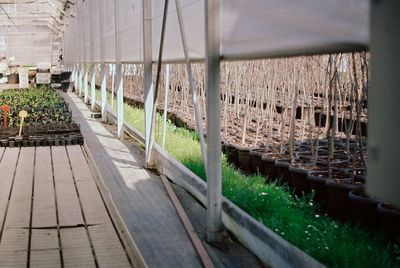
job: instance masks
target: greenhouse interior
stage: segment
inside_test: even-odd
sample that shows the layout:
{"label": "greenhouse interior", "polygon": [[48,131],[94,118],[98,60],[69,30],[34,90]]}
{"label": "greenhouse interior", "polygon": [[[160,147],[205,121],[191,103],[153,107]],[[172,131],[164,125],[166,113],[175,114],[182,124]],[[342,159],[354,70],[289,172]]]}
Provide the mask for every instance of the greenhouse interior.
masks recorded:
{"label": "greenhouse interior", "polygon": [[399,87],[400,81],[400,2],[396,0],[264,0],[242,1],[217,0],[0,0],[0,267],[343,267],[400,267],[400,183],[397,167],[400,163],[400,128]]}

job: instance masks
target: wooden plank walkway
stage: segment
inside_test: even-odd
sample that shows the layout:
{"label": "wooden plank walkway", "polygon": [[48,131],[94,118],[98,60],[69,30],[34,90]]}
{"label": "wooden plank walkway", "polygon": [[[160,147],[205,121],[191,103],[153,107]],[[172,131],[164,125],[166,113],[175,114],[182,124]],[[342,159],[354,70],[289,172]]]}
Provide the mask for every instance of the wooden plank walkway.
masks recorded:
{"label": "wooden plank walkway", "polygon": [[126,145],[114,136],[98,121],[90,117],[91,112],[78,96],[73,93],[63,93],[64,98],[69,102],[75,120],[79,123],[87,145],[100,172],[106,186],[109,191],[113,201],[141,253],[148,267],[198,267],[202,266],[195,250],[158,175],[143,168],[142,157],[135,156]]}
{"label": "wooden plank walkway", "polygon": [[82,148],[78,145],[71,146],[43,147],[0,148],[0,268],[33,267],[132,267],[132,263],[127,254],[110,217],[99,191]]}

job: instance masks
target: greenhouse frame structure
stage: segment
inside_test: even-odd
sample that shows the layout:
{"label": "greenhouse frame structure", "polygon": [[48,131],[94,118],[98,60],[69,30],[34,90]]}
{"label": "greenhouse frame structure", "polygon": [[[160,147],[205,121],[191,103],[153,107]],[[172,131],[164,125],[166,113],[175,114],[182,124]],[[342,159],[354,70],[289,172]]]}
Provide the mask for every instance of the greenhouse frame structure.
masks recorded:
{"label": "greenhouse frame structure", "polygon": [[[202,138],[202,150],[206,165],[208,205],[208,241],[219,241],[222,226],[221,217],[221,161],[219,68],[221,60],[241,60],[356,51],[369,49],[372,57],[371,85],[368,91],[369,107],[368,132],[368,191],[377,196],[385,195],[388,201],[400,206],[397,167],[399,156],[395,153],[400,150],[399,127],[395,122],[400,122],[397,101],[400,97],[396,87],[399,82],[396,66],[400,55],[398,48],[400,41],[399,19],[396,13],[400,8],[398,1],[334,0],[313,1],[271,0],[267,1],[191,0],[160,1],[154,0],[92,0],[6,1],[2,0],[0,5],[37,5],[49,10],[46,24],[36,23],[28,29],[16,23],[6,25],[2,24],[2,33],[6,35],[7,56],[24,52],[26,46],[45,51],[42,55],[34,50],[15,64],[33,64],[49,61],[54,65],[61,45],[65,68],[72,71],[75,86],[88,103],[89,95],[95,96],[95,66],[99,63],[102,95],[101,106],[103,120],[107,119],[106,94],[106,63],[115,63],[118,110],[118,137],[123,137],[123,63],[144,64],[145,119],[146,161],[149,167],[152,163],[154,106],[158,88],[158,80],[153,81],[153,64],[159,66],[164,63],[185,63],[190,77],[191,73],[190,64],[195,61],[205,61],[206,68],[207,116],[207,143]],[[20,44],[25,42],[27,36],[34,36],[25,47]],[[44,30],[43,34],[50,37],[45,40],[38,40]],[[9,22],[11,9],[4,10]],[[189,81],[192,92],[196,91],[193,81]],[[29,17],[30,23],[37,18]],[[92,100],[92,108],[97,104]],[[201,118],[197,111],[196,118]]]}

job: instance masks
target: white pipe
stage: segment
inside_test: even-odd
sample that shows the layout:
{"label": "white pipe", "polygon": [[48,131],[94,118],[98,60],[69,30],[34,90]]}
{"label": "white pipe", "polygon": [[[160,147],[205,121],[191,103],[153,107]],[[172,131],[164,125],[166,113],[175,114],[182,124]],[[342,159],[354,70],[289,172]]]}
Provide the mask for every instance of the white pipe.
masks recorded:
{"label": "white pipe", "polygon": [[207,174],[207,240],[210,242],[220,242],[222,239],[222,179],[221,156],[221,120],[220,97],[220,51],[219,0],[205,0],[205,32],[206,78],[207,118],[207,158],[205,163]]}
{"label": "white pipe", "polygon": [[163,123],[162,145],[163,148],[165,148],[166,136],[166,132],[167,124],[166,126],[167,120],[167,116],[168,100],[169,88],[170,70],[170,66],[168,63],[166,66],[166,71],[165,76],[166,74],[165,85],[165,93],[164,104]]}

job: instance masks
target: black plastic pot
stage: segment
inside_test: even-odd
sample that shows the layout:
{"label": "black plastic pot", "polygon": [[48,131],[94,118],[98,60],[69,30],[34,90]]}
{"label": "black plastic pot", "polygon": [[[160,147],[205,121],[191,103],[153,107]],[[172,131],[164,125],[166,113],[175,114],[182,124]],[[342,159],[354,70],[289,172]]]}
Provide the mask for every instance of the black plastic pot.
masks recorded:
{"label": "black plastic pot", "polygon": [[65,138],[64,137],[60,137],[60,144],[61,146],[65,146],[66,144]]}
{"label": "black plastic pot", "polygon": [[2,139],[1,142],[1,146],[3,147],[7,147],[8,145],[8,140],[6,139]]}
{"label": "black plastic pot", "polygon": [[290,184],[290,172],[289,174],[290,160],[288,159],[278,159],[276,160],[275,160],[274,164],[276,168],[277,176],[278,177],[280,178],[280,182],[283,184],[291,185]]}
{"label": "black plastic pot", "polygon": [[251,174],[252,172],[251,159],[250,152],[250,148],[243,147],[239,147],[238,145],[237,149],[239,165],[240,170],[244,172],[246,174]]}
{"label": "black plastic pot", "polygon": [[83,145],[84,144],[84,140],[82,135],[81,134],[77,134],[78,143],[79,145]]}
{"label": "black plastic pot", "polygon": [[30,147],[36,146],[35,145],[35,136],[29,136],[29,142],[28,142]]}
{"label": "black plastic pot", "polygon": [[[239,167],[239,161],[238,154],[236,146],[231,144],[226,143],[224,144],[225,146],[226,155],[228,162],[228,163],[232,164],[236,167]],[[79,142],[79,137],[77,137],[78,139],[78,144]]]}
{"label": "black plastic pot", "polygon": [[72,145],[72,138],[69,136],[65,138],[65,141],[66,145]]}
{"label": "black plastic pot", "polygon": [[262,161],[262,157],[265,150],[266,149],[261,148],[258,148],[250,150],[251,166],[252,173],[256,174],[258,173],[262,175],[266,175],[264,168],[264,161]]}
{"label": "black plastic pot", "polygon": [[20,137],[21,136],[17,136],[16,138],[15,136],[15,146],[17,147],[21,147],[22,146],[22,136]]}
{"label": "black plastic pot", "polygon": [[271,180],[275,180],[278,179],[279,176],[277,168],[275,165],[275,161],[277,160],[281,160],[283,159],[280,155],[272,153],[267,153],[262,155],[262,159],[264,170],[265,175]]}
{"label": "black plastic pot", "polygon": [[307,178],[307,176],[310,171],[305,169],[295,167],[291,165],[288,169],[290,178],[290,183],[293,188],[294,193],[298,196],[302,196],[310,193],[310,189],[309,184]]}
{"label": "black plastic pot", "polygon": [[59,137],[57,134],[54,139],[54,146],[60,146],[60,142]]}
{"label": "black plastic pot", "polygon": [[400,240],[400,209],[384,203],[379,203],[377,207],[377,211],[379,216],[379,220],[381,229],[385,231],[388,234],[391,239],[398,241]]}
{"label": "black plastic pot", "polygon": [[380,201],[376,199],[370,197],[366,194],[364,189],[355,189],[350,191],[348,196],[350,207],[351,212],[349,216],[354,221],[360,224],[369,228],[373,228],[375,229],[379,227],[379,218],[377,210],[377,207]]}
{"label": "black plastic pot", "polygon": [[79,144],[78,143],[77,139],[76,134],[70,134],[71,142],[72,146],[73,145]]}
{"label": "black plastic pot", "polygon": [[225,148],[225,143],[222,139],[221,144],[221,152],[224,154],[226,154],[226,149],[225,151],[226,146]]}
{"label": "black plastic pot", "polygon": [[37,136],[35,140],[35,146],[41,146],[43,141],[43,137],[41,136]]}
{"label": "black plastic pot", "polygon": [[23,139],[22,141],[22,145],[23,147],[27,147],[29,144],[27,139]]}
{"label": "black plastic pot", "polygon": [[329,215],[334,218],[342,220],[347,220],[351,212],[350,207],[349,199],[348,198],[349,192],[355,189],[360,189],[364,187],[364,184],[355,184],[351,183],[350,179],[340,179],[338,180],[330,179],[326,181],[327,193],[327,210]]}
{"label": "black plastic pot", "polygon": [[8,146],[11,148],[15,147],[15,141],[13,140],[9,140]]}
{"label": "black plastic pot", "polygon": [[307,178],[310,188],[310,190],[314,192],[314,198],[315,202],[319,203],[321,207],[324,207],[326,203],[327,199],[327,195],[326,182],[328,176],[328,172],[326,171],[312,171],[308,173]]}

